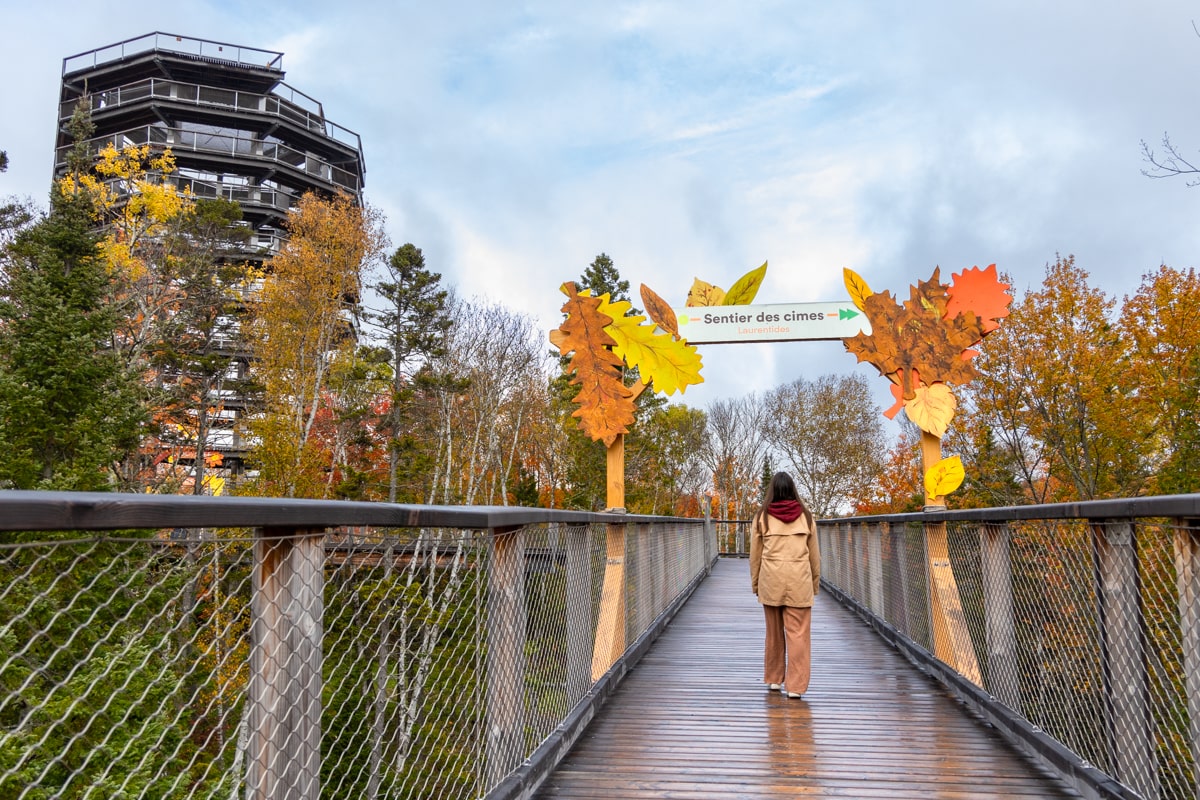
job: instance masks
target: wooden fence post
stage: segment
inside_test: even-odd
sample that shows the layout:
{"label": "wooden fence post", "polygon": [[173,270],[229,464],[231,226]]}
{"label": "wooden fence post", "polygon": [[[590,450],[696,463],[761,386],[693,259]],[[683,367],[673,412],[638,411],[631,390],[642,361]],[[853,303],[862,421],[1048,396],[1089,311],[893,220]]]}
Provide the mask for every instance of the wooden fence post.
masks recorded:
{"label": "wooden fence post", "polygon": [[984,523],[980,533],[988,665],[988,691],[1011,709],[1021,712],[1021,705],[1010,548],[1010,536],[1007,524]]}
{"label": "wooden fence post", "polygon": [[1175,519],[1174,547],[1185,679],[1186,703],[1188,712],[1193,771],[1194,788],[1200,797],[1200,518]]}
{"label": "wooden fence post", "polygon": [[606,529],[606,549],[607,555],[592,662],[591,678],[593,682],[600,678],[624,652],[626,612],[625,604],[625,549],[626,526],[622,524],[607,524]]}
{"label": "wooden fence post", "polygon": [[1113,761],[1114,776],[1147,798],[1158,798],[1159,787],[1152,722],[1141,593],[1134,530],[1130,519],[1099,520],[1091,524],[1100,633],[1101,663],[1106,710],[1106,739]]}
{"label": "wooden fence post", "polygon": [[495,528],[490,540],[490,568],[488,574],[487,619],[487,752],[485,786],[489,790],[525,759],[525,720],[524,705],[526,612],[525,589],[525,552],[524,529],[520,527]]}
{"label": "wooden fence post", "polygon": [[248,692],[248,743],[246,797],[255,800],[316,800],[320,795],[324,565],[324,530],[295,528],[266,528],[259,530],[254,547],[255,560],[253,580],[250,669]]}

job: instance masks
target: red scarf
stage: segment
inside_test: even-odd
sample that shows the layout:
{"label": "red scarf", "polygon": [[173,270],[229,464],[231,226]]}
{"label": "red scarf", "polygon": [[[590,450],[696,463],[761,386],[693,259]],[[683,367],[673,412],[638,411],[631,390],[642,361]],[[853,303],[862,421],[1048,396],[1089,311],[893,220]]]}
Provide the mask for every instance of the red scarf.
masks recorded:
{"label": "red scarf", "polygon": [[768,514],[786,523],[792,522],[799,518],[803,513],[803,507],[797,500],[785,500],[783,501],[776,501],[769,504],[766,509]]}

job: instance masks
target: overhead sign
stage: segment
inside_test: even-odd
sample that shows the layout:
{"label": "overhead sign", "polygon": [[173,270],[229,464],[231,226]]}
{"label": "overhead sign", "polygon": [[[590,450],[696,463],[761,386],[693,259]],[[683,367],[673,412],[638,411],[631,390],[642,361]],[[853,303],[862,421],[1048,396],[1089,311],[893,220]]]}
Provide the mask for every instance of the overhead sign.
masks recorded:
{"label": "overhead sign", "polygon": [[814,340],[836,340],[871,332],[871,326],[865,315],[850,302],[840,303],[818,303],[688,307],[674,310],[678,319],[680,336],[692,344]]}

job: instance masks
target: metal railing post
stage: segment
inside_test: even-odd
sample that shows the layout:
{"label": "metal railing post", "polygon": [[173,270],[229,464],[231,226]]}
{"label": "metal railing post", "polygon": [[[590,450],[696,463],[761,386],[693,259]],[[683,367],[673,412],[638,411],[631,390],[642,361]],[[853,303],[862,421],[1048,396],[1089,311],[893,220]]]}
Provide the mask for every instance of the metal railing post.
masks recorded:
{"label": "metal railing post", "polygon": [[867,554],[867,567],[866,571],[867,593],[871,610],[882,618],[887,619],[883,581],[882,545],[880,527],[880,523],[873,523],[865,526]]}
{"label": "metal railing post", "polygon": [[988,667],[988,691],[999,700],[1017,712],[1021,710],[1013,588],[1008,525],[987,523],[982,526],[980,536]]}
{"label": "metal railing post", "polygon": [[1091,526],[1099,622],[1102,671],[1106,711],[1105,732],[1115,776],[1147,798],[1158,798],[1159,788],[1150,706],[1149,679],[1146,663],[1146,645],[1134,529],[1129,519],[1094,520]]}
{"label": "metal railing post", "polygon": [[254,545],[250,670],[248,693],[246,797],[250,800],[316,800],[320,795],[324,585],[324,529],[284,528],[261,528]]}
{"label": "metal railing post", "polygon": [[1181,629],[1186,699],[1189,723],[1194,787],[1200,797],[1200,518],[1182,518],[1175,520],[1174,551]]}
{"label": "metal railing post", "polygon": [[567,606],[567,678],[570,697],[574,700],[583,696],[592,682],[590,673],[593,639],[592,599],[590,589],[592,584],[591,527],[585,526],[564,527],[566,558]]}

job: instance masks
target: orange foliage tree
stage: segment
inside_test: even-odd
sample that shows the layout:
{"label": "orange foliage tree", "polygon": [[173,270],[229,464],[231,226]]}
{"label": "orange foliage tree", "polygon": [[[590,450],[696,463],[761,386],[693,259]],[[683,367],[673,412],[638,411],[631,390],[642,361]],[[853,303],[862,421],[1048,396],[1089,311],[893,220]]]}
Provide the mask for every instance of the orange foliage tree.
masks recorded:
{"label": "orange foliage tree", "polygon": [[981,377],[974,389],[973,402],[999,442],[1018,456],[1014,462],[1031,497],[1036,502],[1080,500],[1137,494],[1144,490],[1152,466],[1141,444],[1150,434],[1152,421],[1136,398],[1140,391],[1132,365],[1130,347],[1112,320],[1115,301],[1088,283],[1088,274],[1068,255],[1048,265],[1041,288],[1024,295],[978,361]]}

